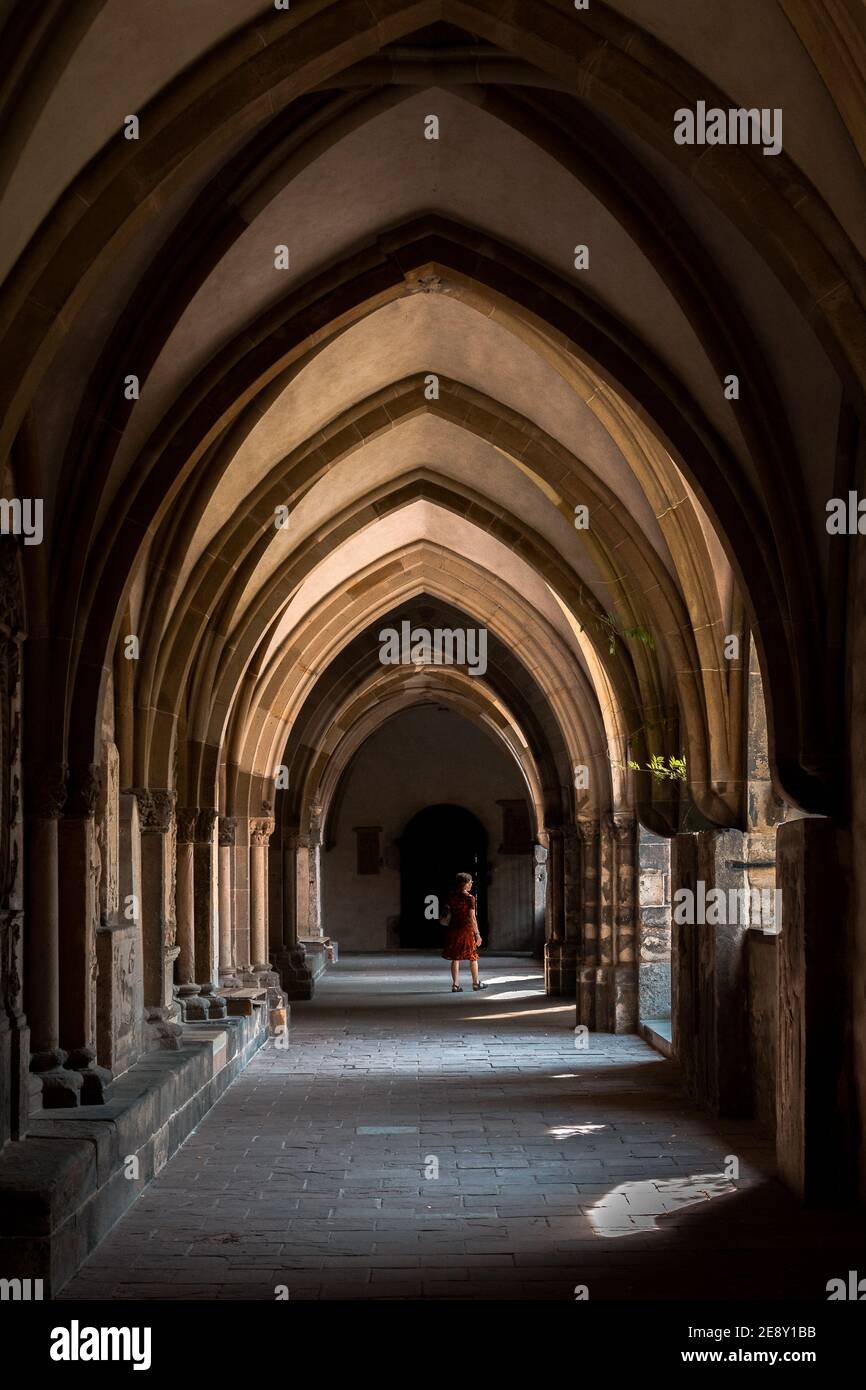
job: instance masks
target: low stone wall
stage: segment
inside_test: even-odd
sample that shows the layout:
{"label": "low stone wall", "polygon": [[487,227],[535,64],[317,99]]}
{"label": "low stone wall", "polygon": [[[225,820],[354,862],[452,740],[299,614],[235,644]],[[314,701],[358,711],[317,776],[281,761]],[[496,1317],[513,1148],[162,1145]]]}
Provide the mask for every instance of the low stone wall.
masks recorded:
{"label": "low stone wall", "polygon": [[41,1112],[29,1125],[26,1139],[5,1147],[0,1160],[0,1278],[42,1278],[46,1297],[55,1297],[70,1277],[138,1197],[264,1043],[268,1034],[267,1009],[258,1005],[249,1016],[185,1025],[179,1051],[162,1050],[147,1053],[112,1085],[112,1100],[106,1104]]}

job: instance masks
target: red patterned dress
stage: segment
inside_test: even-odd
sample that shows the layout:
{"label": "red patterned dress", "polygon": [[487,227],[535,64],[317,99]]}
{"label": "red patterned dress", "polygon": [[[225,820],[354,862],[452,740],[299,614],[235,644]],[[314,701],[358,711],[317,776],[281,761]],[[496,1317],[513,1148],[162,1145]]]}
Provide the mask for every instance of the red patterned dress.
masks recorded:
{"label": "red patterned dress", "polygon": [[447,908],[450,912],[450,922],[445,931],[445,939],[442,957],[449,960],[478,960],[476,940],[477,926],[475,914],[475,896],[461,889],[451,894],[447,901]]}

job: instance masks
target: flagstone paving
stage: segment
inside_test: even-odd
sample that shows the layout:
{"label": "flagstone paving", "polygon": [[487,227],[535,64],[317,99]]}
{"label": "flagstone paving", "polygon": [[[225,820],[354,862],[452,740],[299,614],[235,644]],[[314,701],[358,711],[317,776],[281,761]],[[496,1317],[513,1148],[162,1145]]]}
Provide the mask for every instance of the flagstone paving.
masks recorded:
{"label": "flagstone paving", "polygon": [[268,1043],[62,1292],[63,1299],[519,1299],[826,1298],[826,1281],[856,1267],[855,1250],[866,1248],[846,1216],[802,1211],[773,1176],[773,1141],[752,1122],[715,1121],[682,1097],[676,1067],[635,1036],[575,1038],[573,1004],[544,996],[539,965],[525,957],[485,960],[487,991],[451,995],[445,965],[430,955],[346,957],[319,982],[314,1000],[293,1005],[289,1049]]}

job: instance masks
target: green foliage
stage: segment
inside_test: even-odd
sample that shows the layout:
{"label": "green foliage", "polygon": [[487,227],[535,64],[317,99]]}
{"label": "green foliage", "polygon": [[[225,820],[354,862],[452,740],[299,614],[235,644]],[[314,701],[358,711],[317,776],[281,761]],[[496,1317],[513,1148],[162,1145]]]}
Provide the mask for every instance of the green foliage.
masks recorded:
{"label": "green foliage", "polygon": [[[593,619],[593,626],[606,637],[610,656],[615,655],[617,638],[631,638],[641,642],[650,650],[654,649],[654,640],[650,631],[644,627],[638,626],[627,628],[620,627],[613,612],[607,612],[599,618]],[[580,624],[581,632],[586,630],[584,625]]]}
{"label": "green foliage", "polygon": [[632,759],[628,760],[627,766],[632,770],[637,772],[648,771],[656,782],[663,782],[668,780],[686,782],[687,778],[687,767],[685,754],[681,757],[671,756],[666,758],[659,754],[655,754],[650,757],[648,764],[643,765]]}

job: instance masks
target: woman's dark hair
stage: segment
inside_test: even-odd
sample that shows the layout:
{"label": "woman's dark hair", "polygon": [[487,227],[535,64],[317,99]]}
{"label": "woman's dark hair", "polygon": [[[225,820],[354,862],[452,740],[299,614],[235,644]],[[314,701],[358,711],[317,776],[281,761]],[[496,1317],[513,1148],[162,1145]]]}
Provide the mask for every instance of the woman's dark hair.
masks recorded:
{"label": "woman's dark hair", "polygon": [[456,876],[456,882],[458,886],[463,885],[472,881],[472,875],[467,873],[458,873]]}

